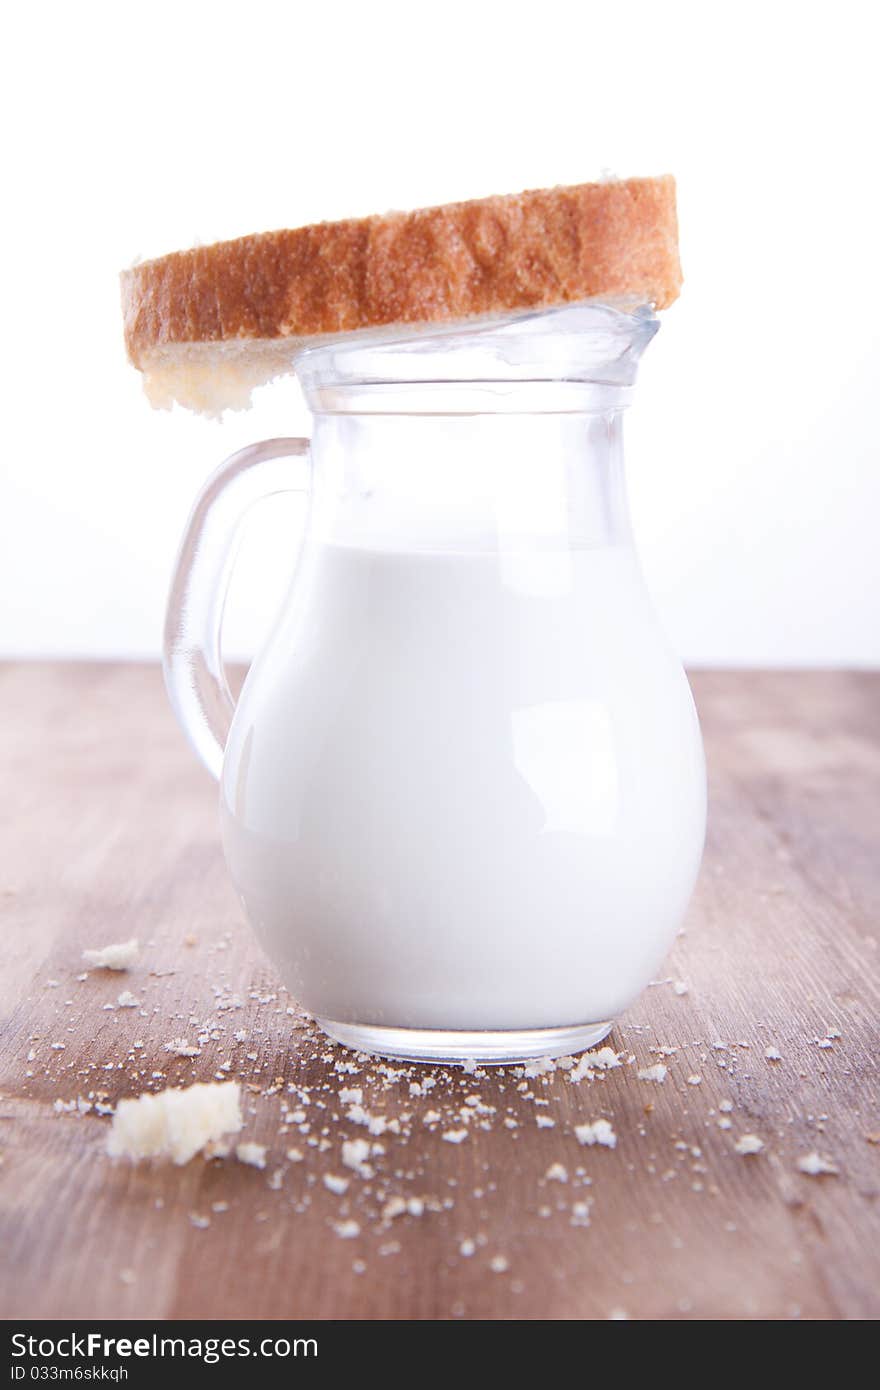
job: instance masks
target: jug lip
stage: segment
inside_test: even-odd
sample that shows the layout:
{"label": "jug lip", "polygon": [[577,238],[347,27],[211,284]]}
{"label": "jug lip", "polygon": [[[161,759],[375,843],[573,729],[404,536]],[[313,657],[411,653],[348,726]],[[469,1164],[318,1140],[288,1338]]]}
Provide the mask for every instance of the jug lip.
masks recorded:
{"label": "jug lip", "polygon": [[641,353],[659,329],[659,319],[651,305],[592,300],[567,305],[533,309],[443,325],[416,324],[361,331],[310,346],[296,355],[295,371],[309,403],[318,410],[327,409],[327,391],[342,388],[495,384],[577,383],[599,387],[628,387],[634,383]]}

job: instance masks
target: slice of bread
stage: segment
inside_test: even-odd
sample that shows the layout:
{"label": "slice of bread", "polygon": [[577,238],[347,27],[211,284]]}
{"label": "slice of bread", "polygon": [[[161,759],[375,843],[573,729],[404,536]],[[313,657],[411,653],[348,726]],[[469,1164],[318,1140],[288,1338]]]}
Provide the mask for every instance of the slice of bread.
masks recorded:
{"label": "slice of bread", "polygon": [[151,403],[167,408],[174,402],[211,414],[248,405],[252,388],[294,368],[296,351],[333,336],[425,324],[437,325],[593,299],[666,308],[678,295],[681,283],[673,177],[624,179],[544,190],[249,236],[148,261],[122,273],[122,291],[126,345],[131,362],[142,371]]}

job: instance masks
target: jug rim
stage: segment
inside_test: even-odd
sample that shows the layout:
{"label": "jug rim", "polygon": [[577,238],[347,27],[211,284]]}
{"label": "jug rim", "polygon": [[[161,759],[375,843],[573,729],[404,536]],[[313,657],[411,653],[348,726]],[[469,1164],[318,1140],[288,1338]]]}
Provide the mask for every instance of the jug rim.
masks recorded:
{"label": "jug rim", "polygon": [[534,309],[446,325],[400,325],[392,329],[366,330],[307,347],[296,356],[295,371],[311,407],[320,411],[333,407],[327,396],[342,388],[388,388],[415,385],[431,388],[452,385],[498,387],[575,384],[600,387],[629,387],[634,383],[641,354],[659,329],[659,319],[651,305],[590,300],[568,305]]}

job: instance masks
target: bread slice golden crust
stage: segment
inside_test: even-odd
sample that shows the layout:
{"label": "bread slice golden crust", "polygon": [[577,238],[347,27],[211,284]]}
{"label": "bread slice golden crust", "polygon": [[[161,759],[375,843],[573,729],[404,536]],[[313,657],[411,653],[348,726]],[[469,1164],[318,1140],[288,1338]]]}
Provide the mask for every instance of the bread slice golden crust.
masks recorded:
{"label": "bread slice golden crust", "polygon": [[295,347],[333,335],[403,325],[448,323],[596,298],[668,306],[677,296],[681,285],[674,180],[666,175],[563,187],[261,234],[168,255],[122,272],[122,290],[126,345],[131,362],[146,374],[148,391],[156,405],[179,401],[208,411],[247,403],[251,387],[292,366]]}

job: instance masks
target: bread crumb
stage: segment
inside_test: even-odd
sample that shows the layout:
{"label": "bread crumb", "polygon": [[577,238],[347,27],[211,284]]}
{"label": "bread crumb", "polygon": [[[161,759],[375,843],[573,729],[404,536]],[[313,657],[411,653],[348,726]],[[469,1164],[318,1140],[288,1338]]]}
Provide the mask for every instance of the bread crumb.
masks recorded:
{"label": "bread crumb", "polygon": [[637,1074],[639,1080],[660,1083],[664,1082],[668,1069],[663,1063],[657,1063],[646,1068],[640,1069]]}
{"label": "bread crumb", "polygon": [[564,1165],[558,1162],[554,1162],[546,1171],[545,1176],[546,1181],[556,1181],[564,1183],[568,1182],[568,1172]]}
{"label": "bread crumb", "polygon": [[693,1086],[697,1086],[702,1084],[702,1076],[697,1073],[687,1076],[687,1084]]}
{"label": "bread crumb", "polygon": [[580,1144],[592,1146],[596,1144],[614,1149],[617,1143],[617,1137],[609,1121],[601,1118],[594,1122],[575,1126],[574,1132]]}
{"label": "bread crumb", "polygon": [[367,1160],[370,1153],[370,1143],[362,1138],[349,1141],[344,1141],[342,1145],[342,1159],[343,1165],[358,1172],[363,1176],[371,1175],[372,1170],[368,1170]]}
{"label": "bread crumb", "polygon": [[145,1093],[136,1098],[119,1100],[107,1139],[107,1153],[113,1157],[126,1156],[134,1162],[144,1158],[169,1157],[177,1165],[185,1164],[209,1143],[220,1140],[223,1135],[241,1131],[240,1085],[234,1081],[221,1084],[199,1083],[184,1089],[169,1088],[157,1093]]}
{"label": "bread crumb", "polygon": [[460,1255],[466,1258],[472,1257],[475,1253],[476,1249],[476,1245],[473,1239],[469,1238],[464,1238],[459,1245],[459,1251]]}
{"label": "bread crumb", "polygon": [[505,1273],[509,1268],[509,1260],[503,1255],[495,1255],[490,1259],[489,1264],[490,1269],[495,1273]]}
{"label": "bread crumb", "polygon": [[171,1040],[164,1045],[164,1050],[169,1053],[176,1056],[188,1058],[196,1057],[201,1055],[201,1050],[190,1043],[186,1037],[180,1037]]}
{"label": "bread crumb", "polygon": [[291,1162],[295,1163],[303,1161],[304,1156],[301,1150],[297,1148],[289,1148],[286,1152],[286,1158]]}
{"label": "bread crumb", "polygon": [[235,1151],[237,1160],[246,1165],[261,1169],[266,1168],[266,1146],[250,1141],[237,1144]]}
{"label": "bread crumb", "polygon": [[346,1112],[346,1118],[353,1123],[367,1127],[370,1133],[377,1137],[388,1131],[399,1135],[400,1129],[400,1122],[395,1118],[389,1120],[383,1115],[372,1115],[359,1104],[353,1104]]}
{"label": "bread crumb", "polygon": [[336,1195],[344,1195],[349,1186],[349,1179],[331,1174],[325,1174],[323,1178],[323,1186]]}
{"label": "bread crumb", "polygon": [[688,986],[683,980],[676,980],[673,985],[673,991],[678,996],[682,996],[688,994]]}
{"label": "bread crumb", "polygon": [[621,1066],[620,1055],[607,1045],[594,1051],[584,1053],[572,1069],[568,1071],[568,1080],[575,1084],[585,1078],[592,1079],[596,1070],[605,1071]]}
{"label": "bread crumb", "polygon": [[360,1233],[360,1227],[357,1221],[350,1219],[332,1223],[335,1232],[340,1239],[349,1239],[356,1238]]}
{"label": "bread crumb", "polygon": [[535,1078],[543,1074],[555,1071],[555,1063],[550,1057],[540,1057],[524,1064],[522,1071],[522,1075],[527,1078]]}
{"label": "bread crumb", "polygon": [[382,1220],[387,1221],[393,1220],[407,1212],[407,1201],[401,1195],[394,1195],[387,1200],[382,1208],[381,1214]]}
{"label": "bread crumb", "polygon": [[131,991],[126,990],[119,994],[117,1001],[118,1006],[122,1008],[136,1008],[140,1006],[140,1002]]}
{"label": "bread crumb", "polygon": [[839,1169],[831,1159],[822,1155],[815,1151],[811,1152],[798,1158],[796,1167],[800,1172],[810,1176],[831,1175],[839,1175]]}
{"label": "bread crumb", "polygon": [[772,1046],[768,1046],[764,1052],[764,1057],[769,1061],[782,1061],[782,1056],[778,1049]]}
{"label": "bread crumb", "polygon": [[444,1132],[441,1137],[443,1141],[455,1144],[461,1144],[466,1138],[468,1133],[467,1129],[461,1129],[457,1130],[449,1130]]}
{"label": "bread crumb", "polygon": [[610,1046],[604,1046],[594,1051],[586,1054],[581,1060],[588,1059],[591,1066],[601,1070],[608,1070],[621,1066],[620,1054],[616,1053]]}
{"label": "bread crumb", "polygon": [[572,1204],[572,1212],[569,1224],[573,1227],[589,1227],[590,1223],[590,1201],[585,1200],[583,1201],[577,1201]]}
{"label": "bread crumb", "polygon": [[53,1104],[53,1111],[56,1113],[78,1113],[82,1115],[87,1113],[93,1109],[93,1102],[79,1095],[76,1099],[69,1101],[65,1101],[61,1099],[56,1099]]}
{"label": "bread crumb", "polygon": [[136,937],[126,942],[110,944],[101,948],[93,948],[85,949],[82,953],[83,959],[91,966],[119,971],[126,970],[134,964],[139,955],[139,942]]}
{"label": "bread crumb", "polygon": [[764,1148],[764,1143],[758,1136],[748,1133],[741,1136],[735,1143],[735,1150],[738,1154],[745,1155],[755,1155],[761,1153]]}

